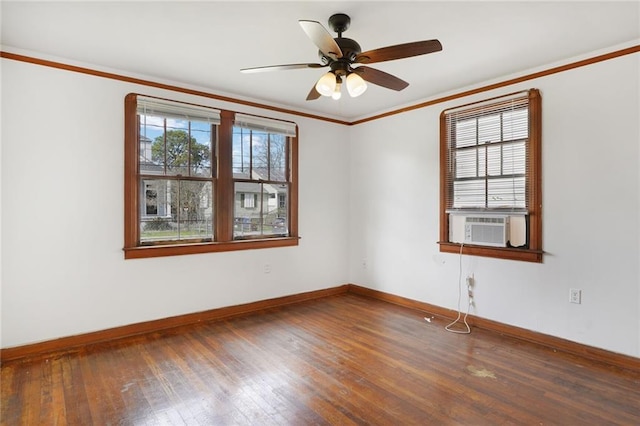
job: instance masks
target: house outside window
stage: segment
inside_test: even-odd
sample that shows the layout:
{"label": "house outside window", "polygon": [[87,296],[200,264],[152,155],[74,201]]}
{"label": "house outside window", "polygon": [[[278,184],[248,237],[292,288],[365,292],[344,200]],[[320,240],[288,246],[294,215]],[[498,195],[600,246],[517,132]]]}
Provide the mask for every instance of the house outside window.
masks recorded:
{"label": "house outside window", "polygon": [[541,164],[540,94],[535,88],[527,91],[443,111],[441,115],[441,212],[440,243],[441,251],[452,252],[464,249],[465,253],[494,257],[538,262],[542,261],[541,238]]}
{"label": "house outside window", "polygon": [[[286,122],[134,94],[129,94],[125,101],[125,258],[134,258],[297,245],[297,129],[294,123]],[[281,192],[295,201],[279,209],[275,200]],[[244,137],[236,140],[235,130],[239,128]],[[252,241],[241,244],[230,243],[248,239]]]}

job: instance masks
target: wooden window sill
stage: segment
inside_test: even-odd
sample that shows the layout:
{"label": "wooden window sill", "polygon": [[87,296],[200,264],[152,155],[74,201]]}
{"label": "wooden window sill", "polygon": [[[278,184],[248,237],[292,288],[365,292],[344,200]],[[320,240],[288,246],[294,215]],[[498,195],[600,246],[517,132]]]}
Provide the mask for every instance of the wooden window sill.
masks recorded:
{"label": "wooden window sill", "polygon": [[[511,260],[525,261],[537,263],[542,263],[543,255],[543,251],[537,250],[517,248],[499,247],[491,247],[475,245],[469,245],[465,244],[462,250],[462,254],[467,255],[472,255]],[[461,245],[457,243],[445,242],[437,242],[440,246],[440,252],[459,254]]]}
{"label": "wooden window sill", "polygon": [[133,259],[193,254],[233,251],[296,246],[299,244],[299,237],[279,237],[256,240],[241,240],[226,242],[214,242],[164,245],[143,246],[124,248],[125,259]]}

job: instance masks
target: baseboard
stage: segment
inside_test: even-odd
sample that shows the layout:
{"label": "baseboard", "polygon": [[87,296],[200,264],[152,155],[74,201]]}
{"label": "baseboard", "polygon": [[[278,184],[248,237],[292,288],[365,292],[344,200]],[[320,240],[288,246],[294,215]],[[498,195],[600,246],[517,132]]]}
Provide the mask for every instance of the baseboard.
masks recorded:
{"label": "baseboard", "polygon": [[[341,294],[351,293],[413,309],[439,317],[453,320],[457,315],[457,311],[353,284],[346,284],[341,286],[216,309],[128,325],[104,330],[14,347],[0,349],[0,362],[5,362],[63,352],[67,353],[88,345],[123,339],[149,333],[163,331],[179,327],[254,313],[268,309]],[[470,325],[508,336],[527,341],[592,360],[640,372],[640,358],[633,357],[582,344],[475,316],[470,314],[466,319]]]}
{"label": "baseboard", "polygon": [[128,338],[143,334],[162,331],[209,321],[219,320],[241,315],[245,315],[268,309],[346,293],[349,288],[348,284],[341,286],[291,295],[244,304],[166,318],[117,327],[104,330],[14,347],[0,349],[0,362],[4,362],[27,358],[32,358],[60,352],[68,353],[87,345],[100,343]]}
{"label": "baseboard", "polygon": [[[578,343],[564,339],[479,317],[469,314],[466,320],[470,325],[504,335],[531,342],[560,351],[580,356],[587,359],[597,361],[635,371],[640,371],[640,358],[633,357]],[[399,305],[405,307],[415,309],[435,316],[453,320],[457,317],[458,312],[453,310],[364,287],[353,284],[348,284],[348,292]]]}

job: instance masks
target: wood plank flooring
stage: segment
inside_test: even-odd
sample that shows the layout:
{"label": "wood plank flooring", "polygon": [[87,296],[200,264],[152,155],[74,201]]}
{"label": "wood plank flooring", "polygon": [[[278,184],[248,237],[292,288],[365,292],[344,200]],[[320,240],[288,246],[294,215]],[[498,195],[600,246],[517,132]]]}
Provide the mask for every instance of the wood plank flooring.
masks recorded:
{"label": "wood plank flooring", "polygon": [[37,359],[5,363],[1,368],[1,425],[412,425],[565,425],[640,424],[640,372],[621,369],[478,329],[467,335],[447,333],[443,328],[449,322],[436,318],[428,323],[421,312],[356,295],[344,294],[225,320],[86,347],[72,353],[61,353]]}

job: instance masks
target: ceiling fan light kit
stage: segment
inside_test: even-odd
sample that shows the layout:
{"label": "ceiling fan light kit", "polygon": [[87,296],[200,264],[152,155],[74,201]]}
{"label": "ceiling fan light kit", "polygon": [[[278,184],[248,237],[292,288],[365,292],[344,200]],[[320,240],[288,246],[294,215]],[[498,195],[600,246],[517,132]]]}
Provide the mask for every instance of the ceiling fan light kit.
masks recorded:
{"label": "ceiling fan light kit", "polygon": [[321,95],[326,96],[331,96],[335,90],[337,84],[336,80],[337,76],[331,72],[328,72],[322,76],[317,82],[315,88]]}
{"label": "ceiling fan light kit", "polygon": [[346,82],[348,91],[351,97],[358,97],[366,91],[367,87],[366,83],[362,77],[356,73],[350,73],[347,77]]}
{"label": "ceiling fan light kit", "polygon": [[336,79],[336,86],[334,91],[331,95],[332,99],[337,100],[341,98],[341,90],[342,82],[341,77],[337,76]]}
{"label": "ceiling fan light kit", "polygon": [[[329,71],[319,79],[315,86],[316,91],[323,96],[330,96],[335,100],[341,99],[341,90],[343,81],[342,77]],[[366,91],[367,87],[366,83],[363,78],[353,71],[346,78],[347,91],[351,97],[355,97],[359,96]]]}
{"label": "ceiling fan light kit", "polygon": [[332,15],[329,19],[329,26],[339,35],[335,39],[319,22],[300,19],[299,23],[306,34],[319,49],[320,64],[314,63],[291,64],[249,68],[242,69],[241,72],[248,73],[268,71],[307,68],[318,68],[329,67],[330,71],[321,76],[309,93],[306,100],[314,100],[322,96],[340,99],[343,77],[346,81],[347,91],[352,98],[362,95],[367,89],[367,82],[396,91],[400,91],[407,87],[409,83],[383,71],[360,65],[406,58],[436,52],[442,50],[442,44],[437,40],[429,40],[400,44],[363,52],[359,44],[354,40],[342,37],[342,33],[349,28],[351,20],[349,16],[342,13]]}

